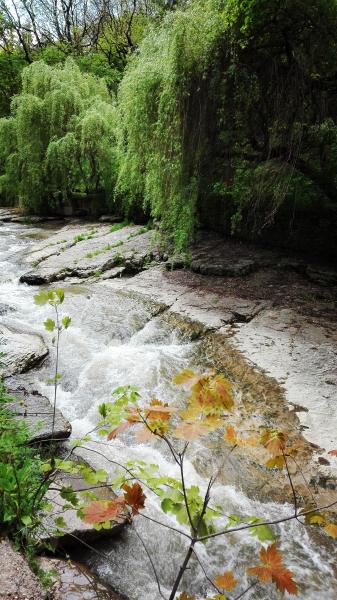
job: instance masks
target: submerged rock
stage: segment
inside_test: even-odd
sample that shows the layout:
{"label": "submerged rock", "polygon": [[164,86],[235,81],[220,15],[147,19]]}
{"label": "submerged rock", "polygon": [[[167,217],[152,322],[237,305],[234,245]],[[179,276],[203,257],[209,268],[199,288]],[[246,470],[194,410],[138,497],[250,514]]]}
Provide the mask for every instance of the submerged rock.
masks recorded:
{"label": "submerged rock", "polygon": [[7,405],[14,412],[18,419],[25,421],[31,433],[30,443],[36,443],[54,440],[61,441],[68,438],[71,433],[71,424],[65,419],[60,411],[56,408],[55,417],[54,431],[52,430],[53,414],[53,407],[48,399],[35,391],[31,392],[22,387],[16,388],[9,388],[8,392],[15,400]]}
{"label": "submerged rock", "polygon": [[44,358],[48,355],[48,350],[41,336],[35,332],[17,325],[8,322],[0,324],[0,337],[2,344],[2,351],[6,354],[2,359],[3,366],[0,370],[0,376],[4,377],[8,377],[15,374],[23,373],[40,364]]}
{"label": "submerged rock", "polygon": [[126,597],[116,593],[98,581],[86,567],[70,560],[67,561],[54,558],[44,557],[40,557],[38,560],[39,567],[46,572],[52,572],[51,579],[51,586],[49,592],[50,600],[127,600]]}
{"label": "submerged rock", "polygon": [[0,540],[0,599],[35,600],[43,600],[46,595],[41,584],[36,576],[31,570],[26,560],[19,552],[15,551],[7,539]]}

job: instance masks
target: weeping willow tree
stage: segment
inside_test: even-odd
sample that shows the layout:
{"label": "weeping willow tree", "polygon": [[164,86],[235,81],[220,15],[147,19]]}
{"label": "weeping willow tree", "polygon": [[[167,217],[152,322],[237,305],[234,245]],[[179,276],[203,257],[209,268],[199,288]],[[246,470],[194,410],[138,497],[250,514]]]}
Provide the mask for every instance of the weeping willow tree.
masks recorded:
{"label": "weeping willow tree", "polygon": [[138,54],[133,57],[120,86],[118,98],[120,115],[118,142],[119,168],[117,191],[127,204],[143,202],[162,223],[163,229],[173,236],[177,247],[181,249],[192,236],[200,216],[207,222],[212,214],[214,223],[214,204],[220,201],[223,206],[221,227],[233,228],[245,230],[252,236],[272,223],[283,206],[307,206],[336,211],[336,151],[337,147],[336,100],[337,47],[336,43],[337,11],[336,0],[205,0],[196,0],[166,16],[162,24],[143,41]]}
{"label": "weeping willow tree", "polygon": [[22,93],[13,99],[10,118],[0,119],[0,193],[9,197],[17,197],[24,208],[34,212],[43,212],[69,199],[75,191],[84,193],[103,192],[111,199],[116,175],[115,160],[115,107],[110,97],[104,82],[88,74],[83,74],[72,60],[68,59],[64,66],[49,66],[42,62],[37,62],[24,69],[22,76]]}

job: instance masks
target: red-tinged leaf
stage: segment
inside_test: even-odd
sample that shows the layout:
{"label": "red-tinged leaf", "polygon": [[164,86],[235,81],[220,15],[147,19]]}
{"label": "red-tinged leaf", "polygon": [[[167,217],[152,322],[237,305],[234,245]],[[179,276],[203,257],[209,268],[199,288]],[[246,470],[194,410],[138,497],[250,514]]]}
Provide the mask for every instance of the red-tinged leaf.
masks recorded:
{"label": "red-tinged leaf", "polygon": [[334,539],[337,539],[337,525],[332,523],[329,523],[325,525],[324,529],[328,535]]}
{"label": "red-tinged leaf", "polygon": [[337,457],[337,449],[334,449],[330,451],[329,450],[328,454],[333,456]]}
{"label": "red-tinged leaf", "polygon": [[192,441],[208,433],[208,428],[203,424],[199,422],[184,422],[179,425],[176,428],[172,433],[173,437],[187,441]]}
{"label": "red-tinged leaf", "polygon": [[86,506],[82,509],[83,515],[83,519],[86,523],[95,524],[99,524],[109,520],[117,520],[124,516],[123,513],[123,509],[125,505],[125,500],[122,496],[111,501],[94,501],[90,504]]}
{"label": "red-tinged leaf", "polygon": [[146,496],[143,492],[141,485],[137,481],[131,486],[125,484],[123,485],[124,495],[125,502],[132,507],[132,514],[137,515],[140,509],[144,508]]}
{"label": "red-tinged leaf", "polygon": [[298,590],[297,585],[293,579],[293,572],[287,569],[283,569],[274,572],[272,579],[276,586],[279,591],[283,593],[286,591],[290,594],[297,595]]}
{"label": "red-tinged leaf", "polygon": [[279,591],[284,592],[286,591],[290,594],[297,595],[297,586],[293,579],[293,573],[284,567],[283,562],[283,557],[279,552],[275,543],[266,548],[262,548],[260,552],[260,558],[262,565],[261,565],[248,569],[249,574],[257,577],[262,582],[273,581]]}
{"label": "red-tinged leaf", "polygon": [[233,445],[237,444],[237,437],[236,432],[233,426],[232,425],[228,425],[226,428],[225,435],[224,433],[224,438],[229,444]]}
{"label": "red-tinged leaf", "polygon": [[268,451],[273,456],[277,456],[282,455],[283,450],[284,452],[287,436],[283,432],[276,429],[271,430],[265,430],[261,435],[261,442]]}
{"label": "red-tinged leaf", "polygon": [[232,571],[227,571],[220,575],[216,576],[215,581],[216,586],[223,589],[227,591],[232,591],[237,585],[238,581],[236,580]]}
{"label": "red-tinged leaf", "polygon": [[144,425],[144,426],[137,430],[137,431],[135,435],[135,439],[139,442],[146,442],[156,437],[155,435],[149,428]]}
{"label": "red-tinged leaf", "polygon": [[107,439],[110,440],[115,439],[118,435],[126,430],[132,426],[132,423],[128,421],[124,421],[126,422],[121,423],[118,427],[113,430],[108,434]]}
{"label": "red-tinged leaf", "polygon": [[152,400],[150,407],[145,409],[145,418],[150,421],[159,419],[163,421],[169,420],[172,414],[177,411],[177,409],[161,402],[158,400]]}

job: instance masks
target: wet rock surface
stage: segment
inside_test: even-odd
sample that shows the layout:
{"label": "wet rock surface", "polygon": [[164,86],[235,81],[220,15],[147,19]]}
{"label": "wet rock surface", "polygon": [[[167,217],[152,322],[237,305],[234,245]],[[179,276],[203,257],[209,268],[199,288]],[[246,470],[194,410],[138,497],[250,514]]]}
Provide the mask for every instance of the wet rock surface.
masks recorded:
{"label": "wet rock surface", "polygon": [[62,441],[68,438],[71,433],[71,425],[63,416],[61,412],[56,408],[55,415],[54,432],[52,427],[53,421],[53,408],[50,403],[49,399],[34,391],[29,391],[22,387],[16,387],[12,388],[8,386],[8,393],[16,399],[12,402],[8,403],[8,407],[20,420],[24,420],[30,430],[31,436],[30,442],[33,444],[49,441]]}
{"label": "wet rock surface", "polygon": [[15,551],[7,539],[2,539],[0,542],[0,600],[43,600],[46,596],[45,592],[36,576],[31,570],[23,556],[19,552]]}
{"label": "wet rock surface", "polygon": [[[109,487],[103,486],[90,486],[79,476],[73,476],[62,474],[55,478],[52,488],[48,490],[46,497],[47,501],[53,505],[53,510],[44,517],[42,525],[43,527],[40,538],[40,547],[51,546],[62,555],[78,546],[82,542],[90,545],[99,539],[104,538],[110,538],[119,534],[128,521],[128,516],[127,512],[122,513],[116,522],[112,522],[112,526],[108,529],[95,529],[93,525],[87,523],[77,516],[77,507],[62,509],[65,504],[70,505],[62,498],[60,490],[63,488],[72,488],[80,498],[82,490],[85,498],[85,492],[92,487],[96,497],[100,500],[111,500],[116,497]],[[61,515],[65,524],[61,527],[55,526],[55,518]]]}
{"label": "wet rock surface", "polygon": [[41,336],[35,332],[23,326],[21,327],[15,323],[8,321],[0,323],[0,329],[1,349],[5,354],[2,360],[3,365],[0,369],[0,373],[4,378],[19,373],[23,373],[40,364],[44,358],[48,355],[48,350]]}
{"label": "wet rock surface", "polygon": [[128,273],[138,272],[154,259],[158,251],[153,248],[152,233],[139,226],[126,226],[116,230],[114,226],[97,223],[92,225],[80,223],[66,226],[55,235],[49,238],[48,243],[43,248],[39,246],[30,254],[29,262],[35,267],[21,276],[20,281],[32,285],[38,285],[66,279],[72,277],[83,279],[94,276],[100,277],[103,273],[109,273],[109,276],[115,277],[113,269],[123,267],[124,271]]}
{"label": "wet rock surface", "polygon": [[120,595],[109,589],[96,580],[88,569],[78,563],[68,560],[66,561],[54,558],[40,557],[38,561],[40,568],[45,572],[50,573],[51,583],[49,594],[49,600],[128,600],[125,596]]}

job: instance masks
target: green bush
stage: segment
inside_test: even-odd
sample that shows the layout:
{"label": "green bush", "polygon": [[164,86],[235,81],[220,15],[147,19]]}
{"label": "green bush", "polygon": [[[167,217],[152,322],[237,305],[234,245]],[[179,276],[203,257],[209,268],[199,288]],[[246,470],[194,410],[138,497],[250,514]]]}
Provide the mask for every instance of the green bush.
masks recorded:
{"label": "green bush", "polygon": [[75,189],[86,193],[104,191],[107,197],[111,197],[115,176],[115,108],[104,81],[88,74],[83,74],[72,59],[67,59],[64,66],[50,66],[40,61],[25,68],[22,74],[22,93],[13,99],[10,118],[0,119],[0,193],[19,197],[22,206],[32,212],[44,212],[70,198]]}

